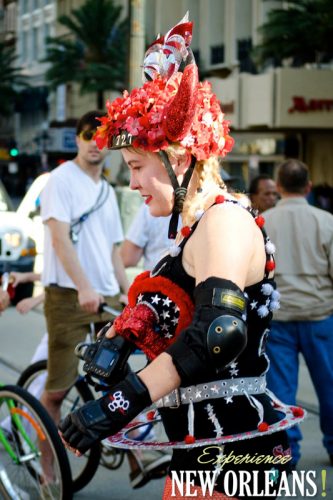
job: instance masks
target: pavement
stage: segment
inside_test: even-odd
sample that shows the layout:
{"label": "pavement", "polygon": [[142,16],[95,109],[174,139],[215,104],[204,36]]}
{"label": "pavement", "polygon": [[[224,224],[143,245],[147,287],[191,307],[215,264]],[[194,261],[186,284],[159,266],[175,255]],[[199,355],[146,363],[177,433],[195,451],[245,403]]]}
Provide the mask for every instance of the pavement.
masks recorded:
{"label": "pavement", "polygon": [[[302,457],[297,467],[298,478],[311,476],[316,487],[311,488],[309,482],[305,483],[308,490],[299,495],[299,489],[295,487],[296,495],[292,495],[293,498],[299,499],[311,497],[317,499],[322,498],[333,499],[333,468],[329,464],[328,456],[322,444],[322,436],[320,430],[318,410],[318,401],[304,362],[301,360],[299,380],[298,402],[308,410],[308,416],[302,425],[302,431],[304,438],[302,444]],[[46,330],[44,317],[40,308],[24,316],[20,315],[12,306],[0,316],[0,379],[2,383],[15,383],[20,372],[27,366],[43,334]],[[134,490],[129,486],[128,475],[129,471],[126,459],[120,469],[116,471],[110,471],[100,466],[90,484],[83,490],[75,495],[75,499],[90,500],[129,500],[133,499],[156,500],[161,499],[163,488],[164,480],[157,480],[151,481],[141,489]],[[281,494],[281,498],[289,496]],[[315,489],[317,494],[313,495]]]}

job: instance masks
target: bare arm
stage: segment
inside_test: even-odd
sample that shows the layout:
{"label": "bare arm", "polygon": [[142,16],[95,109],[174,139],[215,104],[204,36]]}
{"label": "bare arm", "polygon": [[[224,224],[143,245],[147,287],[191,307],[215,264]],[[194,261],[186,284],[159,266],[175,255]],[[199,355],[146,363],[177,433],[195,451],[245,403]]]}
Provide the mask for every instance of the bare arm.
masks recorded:
{"label": "bare arm", "polygon": [[113,245],[112,257],[112,261],[114,268],[116,277],[120,287],[123,293],[126,294],[128,293],[129,284],[122,259],[120,253],[120,249],[115,245]]}
{"label": "bare arm", "polygon": [[41,276],[40,273],[30,272],[20,273],[22,272],[11,272],[10,275],[10,281],[14,287],[21,283],[25,283],[32,282],[40,280]]}
{"label": "bare arm", "polygon": [[51,233],[52,243],[57,256],[64,268],[64,269],[74,283],[78,291],[78,299],[82,309],[89,313],[93,313],[97,312],[99,305],[103,299],[92,287],[81,266],[74,248],[73,244],[70,239],[69,234],[70,227],[68,223],[62,222],[52,218],[46,221]]}
{"label": "bare arm", "polygon": [[45,296],[44,292],[37,296],[24,299],[17,303],[16,307],[17,311],[21,313],[21,314],[25,314],[29,312],[32,309],[36,307],[44,301]]}
{"label": "bare arm", "polygon": [[127,267],[136,266],[138,263],[143,254],[143,249],[132,242],[126,239],[125,239],[120,248],[120,253],[124,266]]}

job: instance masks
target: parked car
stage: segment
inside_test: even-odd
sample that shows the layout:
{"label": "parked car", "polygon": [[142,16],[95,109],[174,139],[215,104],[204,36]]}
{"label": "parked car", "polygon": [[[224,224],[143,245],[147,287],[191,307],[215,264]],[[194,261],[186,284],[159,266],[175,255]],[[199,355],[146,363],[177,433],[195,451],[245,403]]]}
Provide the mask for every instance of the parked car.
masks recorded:
{"label": "parked car", "polygon": [[[35,264],[38,247],[42,245],[43,235],[42,225],[38,211],[38,201],[40,193],[46,182],[49,174],[43,174],[34,181],[16,211],[14,211],[10,198],[2,183],[0,183],[0,276],[4,271],[12,272],[10,271],[26,272],[36,270]],[[16,290],[15,295],[12,301],[14,305],[23,298],[31,296],[33,291],[33,283],[28,283],[19,285]]]}

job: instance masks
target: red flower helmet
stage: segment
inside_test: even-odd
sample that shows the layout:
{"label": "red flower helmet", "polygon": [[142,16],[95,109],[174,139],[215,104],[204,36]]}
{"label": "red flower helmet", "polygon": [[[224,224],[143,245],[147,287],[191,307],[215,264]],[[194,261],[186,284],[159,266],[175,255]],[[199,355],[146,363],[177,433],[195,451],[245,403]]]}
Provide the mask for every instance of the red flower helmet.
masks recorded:
{"label": "red flower helmet", "polygon": [[[198,82],[198,70],[191,50],[189,46],[192,38],[192,25],[186,17],[165,35],[154,42],[146,53],[143,67],[144,74],[152,80],[144,83],[142,87],[133,89],[130,93],[124,91],[123,96],[107,103],[107,116],[100,119],[101,123],[95,136],[97,145],[100,149],[107,147],[111,149],[132,146],[151,152],[164,151],[171,143],[179,143],[198,160],[205,160],[212,156],[224,156],[231,150],[234,141],[229,135],[229,123],[225,120],[218,100],[208,82]],[[184,71],[180,73],[179,68],[182,63],[186,65]]]}

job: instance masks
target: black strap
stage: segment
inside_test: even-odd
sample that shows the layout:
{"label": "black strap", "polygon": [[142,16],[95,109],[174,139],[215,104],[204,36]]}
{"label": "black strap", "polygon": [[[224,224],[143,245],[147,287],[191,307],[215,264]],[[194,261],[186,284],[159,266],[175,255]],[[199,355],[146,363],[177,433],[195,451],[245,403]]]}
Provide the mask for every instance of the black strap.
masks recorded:
{"label": "black strap", "polygon": [[[89,217],[89,215],[101,208],[107,200],[109,196],[109,185],[106,179],[102,176],[102,185],[96,200],[93,206],[70,224],[70,229],[71,233],[77,225],[78,227],[75,233],[77,234],[80,232],[82,223]],[[105,191],[104,186],[107,186]]]}
{"label": "black strap", "polygon": [[168,235],[169,239],[175,239],[176,237],[178,226],[179,214],[181,213],[187,192],[188,185],[192,176],[194,168],[196,164],[196,159],[193,155],[191,158],[191,163],[184,176],[183,181],[181,185],[179,185],[177,178],[172,167],[168,156],[165,151],[159,151],[158,155],[159,154],[166,169],[173,187],[175,197],[173,210],[169,226]]}

